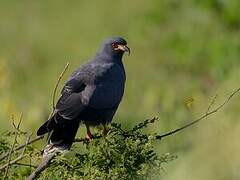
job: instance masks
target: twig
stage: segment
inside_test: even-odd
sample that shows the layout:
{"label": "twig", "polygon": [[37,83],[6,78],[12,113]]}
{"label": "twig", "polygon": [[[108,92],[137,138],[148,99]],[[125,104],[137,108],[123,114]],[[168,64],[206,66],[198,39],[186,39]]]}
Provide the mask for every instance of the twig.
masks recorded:
{"label": "twig", "polygon": [[[83,142],[88,142],[90,141],[86,138],[77,138],[73,141],[76,143]],[[97,135],[93,134],[93,139],[98,139],[104,136],[100,135]]]}
{"label": "twig", "polygon": [[147,127],[149,125],[147,124],[153,123],[158,120],[158,117],[154,117],[151,119],[147,119],[143,122],[140,123],[135,126],[129,131],[125,132],[127,133],[131,132],[136,131],[143,128],[143,127]]}
{"label": "twig", "polygon": [[56,155],[56,151],[55,153],[50,154],[47,156],[43,158],[42,162],[31,174],[27,179],[28,180],[32,180],[37,177],[40,173],[48,167],[51,161],[54,157]]}
{"label": "twig", "polygon": [[55,85],[53,92],[52,100],[52,104],[53,112],[54,112],[56,104],[55,106],[55,103],[56,95],[59,84],[64,75],[67,70],[69,66],[69,62],[67,62],[67,65],[66,63],[65,67],[61,73]]}
{"label": "twig", "polygon": [[32,168],[36,168],[38,167],[30,164],[18,163],[17,161],[15,164],[17,165],[30,167]]}
{"label": "twig", "polygon": [[3,179],[6,179],[8,172],[10,164],[13,151],[16,143],[17,143],[17,139],[18,133],[22,119],[22,114],[21,114],[17,127],[15,126],[14,121],[14,116],[12,116],[12,122],[15,129],[14,136],[14,140],[11,148],[9,152],[8,158],[6,166],[6,169]]}
{"label": "twig", "polygon": [[25,145],[20,155],[15,159],[11,161],[0,167],[0,171],[4,169],[9,167],[10,165],[14,164],[19,161],[26,157],[27,155],[28,154],[24,154],[24,153],[26,149],[27,145],[29,142],[31,135],[29,136],[28,137],[26,141]]}
{"label": "twig", "polygon": [[[56,83],[54,87],[52,98],[52,110],[50,114],[49,115],[48,119],[50,119],[53,115],[56,107],[56,103],[55,102],[57,90],[61,80],[63,77],[69,66],[69,62],[68,61],[60,75],[59,76]],[[47,142],[48,143],[52,134],[52,130],[51,132],[49,132],[47,139],[46,143]]]}
{"label": "twig", "polygon": [[181,127],[166,133],[161,135],[157,135],[156,138],[156,139],[160,139],[161,140],[163,138],[174,134],[185,129],[186,128],[191,126],[205,119],[209,116],[216,113],[217,112],[227,104],[238,92],[239,94],[240,88],[237,89],[231,93],[225,101],[213,110],[211,111],[209,111],[209,110],[215,101],[216,97],[215,95],[215,97],[211,103],[210,104],[205,114],[193,121]]}
{"label": "twig", "polygon": [[23,114],[21,114],[20,117],[19,122],[16,128],[14,121],[14,117],[12,117],[12,123],[16,131],[15,132],[17,131],[18,133],[20,126],[23,116]]}
{"label": "twig", "polygon": [[211,101],[206,111],[206,115],[210,110],[211,108],[214,104],[218,96],[217,94],[216,94]]}
{"label": "twig", "polygon": [[[27,143],[27,145],[32,144],[44,138],[44,136],[39,136],[31,140]],[[15,148],[14,148],[13,152],[17,151],[25,147],[25,144],[21,144],[23,145],[20,145]],[[4,154],[0,157],[0,161],[6,158],[6,156],[7,158],[10,152],[8,152]]]}
{"label": "twig", "polygon": [[9,165],[7,164],[11,165],[14,164],[19,161],[28,156],[27,155],[27,154],[23,155],[22,155],[13,160],[6,164],[0,167],[0,171],[4,169]]}

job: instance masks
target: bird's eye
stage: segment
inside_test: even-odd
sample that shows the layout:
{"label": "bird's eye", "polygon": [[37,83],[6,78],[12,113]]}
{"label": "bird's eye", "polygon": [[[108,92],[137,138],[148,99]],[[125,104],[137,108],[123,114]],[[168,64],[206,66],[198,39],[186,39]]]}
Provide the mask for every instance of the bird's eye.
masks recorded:
{"label": "bird's eye", "polygon": [[116,43],[112,43],[112,47],[115,48],[119,47],[118,46],[118,44]]}

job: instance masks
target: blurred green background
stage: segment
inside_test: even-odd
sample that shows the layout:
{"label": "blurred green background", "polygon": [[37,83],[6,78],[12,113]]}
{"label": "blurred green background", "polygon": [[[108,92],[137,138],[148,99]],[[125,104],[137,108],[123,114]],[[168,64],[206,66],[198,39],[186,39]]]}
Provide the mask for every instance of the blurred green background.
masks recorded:
{"label": "blurred green background", "polygon": [[[188,122],[204,113],[212,97],[217,93],[216,105],[221,103],[232,91],[240,86],[240,12],[240,0],[187,0],[183,1],[175,0],[153,0],[143,1],[135,0],[129,1],[125,0],[117,1],[106,0],[100,1],[74,0],[69,1],[51,0],[36,1],[28,0],[21,1],[13,0],[9,1],[0,0],[0,126],[0,133],[11,128],[10,116],[14,114],[17,118],[22,111],[24,115],[22,129],[35,132],[37,128],[46,118],[51,109],[52,90],[59,75],[66,63],[70,61],[70,66],[64,78],[65,80],[74,69],[85,62],[93,56],[104,38],[117,35],[126,38],[132,51],[132,56],[124,58],[127,75],[127,81],[124,99],[113,121],[123,123],[126,128],[142,120],[156,116],[160,117],[159,123],[147,129],[151,132],[165,132]],[[157,147],[160,154],[170,152],[179,157],[167,166],[163,175],[165,180],[227,180],[240,180],[240,145],[239,141],[240,133],[239,112],[240,108],[239,97],[236,97],[221,111],[193,127],[163,140]]]}

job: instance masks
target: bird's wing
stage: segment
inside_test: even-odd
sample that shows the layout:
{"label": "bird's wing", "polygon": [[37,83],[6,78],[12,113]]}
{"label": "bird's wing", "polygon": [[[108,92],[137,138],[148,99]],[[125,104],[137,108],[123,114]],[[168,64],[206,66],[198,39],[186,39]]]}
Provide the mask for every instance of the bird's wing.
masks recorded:
{"label": "bird's wing", "polygon": [[86,85],[83,82],[83,81],[78,78],[70,78],[65,85],[61,93],[62,94],[57,103],[56,108],[56,112],[65,119],[71,120],[77,117],[82,110],[84,109],[84,105],[82,104],[81,97],[81,92],[85,89]]}
{"label": "bird's wing", "polygon": [[55,112],[53,116],[38,129],[37,134],[39,136],[51,131],[51,130],[56,129],[59,125],[63,125],[66,121],[61,121],[64,120],[72,120],[78,116],[84,108],[84,106],[81,101],[81,92],[85,89],[85,85],[79,78],[75,78],[72,76],[67,82],[64,87],[61,93],[61,96],[57,102]]}

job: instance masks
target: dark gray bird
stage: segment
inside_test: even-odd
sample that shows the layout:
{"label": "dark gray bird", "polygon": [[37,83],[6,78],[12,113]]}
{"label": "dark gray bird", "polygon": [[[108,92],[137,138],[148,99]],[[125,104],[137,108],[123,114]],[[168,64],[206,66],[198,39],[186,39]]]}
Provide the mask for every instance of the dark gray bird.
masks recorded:
{"label": "dark gray bird", "polygon": [[127,47],[127,43],[123,38],[117,37],[113,37],[105,40],[96,55],[86,64],[77,69],[69,78],[62,90],[61,95],[56,105],[56,109],[53,116],[38,129],[37,134],[39,136],[51,132],[49,143],[45,149],[45,153],[57,150],[65,150],[70,149],[78,129],[80,122],[84,122],[87,129],[87,136],[90,140],[92,137],[89,127],[102,124],[106,134],[106,129],[104,125],[111,122],[116,111],[123,96],[126,76],[122,59],[124,52],[128,52],[129,55],[131,50]]}

